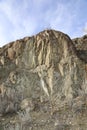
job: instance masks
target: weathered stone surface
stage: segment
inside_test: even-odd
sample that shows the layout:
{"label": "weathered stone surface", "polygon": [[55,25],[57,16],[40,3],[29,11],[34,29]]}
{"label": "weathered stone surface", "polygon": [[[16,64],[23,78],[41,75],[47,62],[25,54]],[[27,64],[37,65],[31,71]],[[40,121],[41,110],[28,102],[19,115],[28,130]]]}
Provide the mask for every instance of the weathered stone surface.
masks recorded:
{"label": "weathered stone surface", "polygon": [[[8,44],[0,49],[0,122],[1,130],[78,130],[76,129],[83,130],[87,130],[87,75],[86,54],[84,57],[84,53],[78,53],[79,50],[87,51],[87,50],[84,44],[84,50],[82,44],[85,40],[86,45],[86,35],[81,40],[81,45],[80,45],[80,40],[76,39],[72,40],[65,34],[61,32],[53,30],[46,30],[34,36],[25,38]],[[80,56],[83,55],[84,59]]]}
{"label": "weathered stone surface", "polygon": [[87,63],[87,35],[82,36],[84,37],[78,38],[73,39],[73,42],[76,48],[78,57],[82,60]]}

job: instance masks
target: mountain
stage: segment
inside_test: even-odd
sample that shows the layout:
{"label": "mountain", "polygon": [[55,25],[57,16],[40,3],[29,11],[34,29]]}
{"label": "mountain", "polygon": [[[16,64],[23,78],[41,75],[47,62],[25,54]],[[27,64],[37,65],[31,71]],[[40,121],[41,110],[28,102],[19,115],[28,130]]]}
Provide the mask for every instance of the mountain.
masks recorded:
{"label": "mountain", "polygon": [[87,37],[86,35],[80,38],[71,39],[69,36],[61,32],[53,30],[45,30],[34,36],[30,37],[26,37],[22,39],[12,42],[0,48],[0,130],[78,130],[76,129],[83,130],[87,130]]}

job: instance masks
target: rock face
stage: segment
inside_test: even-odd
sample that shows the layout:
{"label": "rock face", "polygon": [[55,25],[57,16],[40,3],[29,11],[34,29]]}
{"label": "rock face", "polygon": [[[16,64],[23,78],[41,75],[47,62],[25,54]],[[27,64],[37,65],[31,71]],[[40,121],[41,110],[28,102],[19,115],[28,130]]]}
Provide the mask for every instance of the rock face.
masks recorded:
{"label": "rock face", "polygon": [[87,130],[87,64],[86,66],[87,58],[86,60],[87,52],[87,36],[71,40],[67,35],[61,32],[53,30],[46,30],[34,36],[25,38],[8,44],[0,49],[0,126],[0,130],[78,130],[76,129],[83,130]]}
{"label": "rock face", "polygon": [[78,38],[73,39],[73,42],[76,48],[78,57],[86,63],[87,63],[87,35],[82,36],[84,37]]}

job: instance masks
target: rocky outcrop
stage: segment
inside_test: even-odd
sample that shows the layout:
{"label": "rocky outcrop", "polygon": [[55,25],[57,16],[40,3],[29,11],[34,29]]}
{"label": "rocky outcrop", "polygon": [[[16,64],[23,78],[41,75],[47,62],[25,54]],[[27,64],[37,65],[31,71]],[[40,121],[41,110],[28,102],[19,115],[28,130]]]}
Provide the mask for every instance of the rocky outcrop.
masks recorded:
{"label": "rocky outcrop", "polygon": [[[41,130],[41,129],[46,130],[69,130],[82,129],[87,130],[87,115],[86,117],[87,111],[87,81],[86,55],[84,56],[84,53],[79,54],[80,47],[83,51],[86,51],[86,46],[84,45],[85,50],[82,49],[84,40],[86,37],[85,35],[81,40],[81,46],[78,39],[71,40],[67,35],[61,32],[53,30],[46,30],[34,36],[30,37],[25,37],[25,38],[8,44],[0,49],[0,122],[1,130]],[[84,58],[82,58],[82,54],[83,56]]]}
{"label": "rocky outcrop", "polygon": [[80,38],[76,38],[72,40],[76,48],[78,57],[86,63],[87,63],[87,35],[84,35],[84,36]]}

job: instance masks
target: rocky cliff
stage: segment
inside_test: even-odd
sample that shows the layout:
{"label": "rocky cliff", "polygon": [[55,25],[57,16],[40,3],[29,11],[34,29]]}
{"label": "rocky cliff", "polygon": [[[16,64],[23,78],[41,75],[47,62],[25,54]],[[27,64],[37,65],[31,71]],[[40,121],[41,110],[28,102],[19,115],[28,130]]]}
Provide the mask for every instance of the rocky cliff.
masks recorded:
{"label": "rocky cliff", "polygon": [[46,30],[36,35],[31,37],[27,37],[8,44],[0,49],[0,130],[78,130],[87,130],[87,63],[87,37],[86,35],[81,38],[77,38],[72,40],[65,34],[61,32],[53,30]]}

